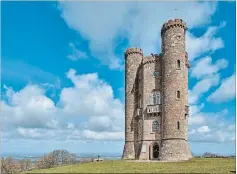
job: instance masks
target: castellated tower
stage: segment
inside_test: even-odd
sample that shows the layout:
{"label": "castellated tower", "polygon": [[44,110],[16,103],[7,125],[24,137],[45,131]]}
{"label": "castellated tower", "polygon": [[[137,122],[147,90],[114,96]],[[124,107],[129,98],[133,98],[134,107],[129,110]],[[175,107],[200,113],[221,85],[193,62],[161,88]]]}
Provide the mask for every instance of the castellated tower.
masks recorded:
{"label": "castellated tower", "polygon": [[179,161],[188,160],[192,158],[188,142],[188,120],[189,116],[188,95],[188,70],[190,67],[188,56],[185,50],[185,38],[186,24],[180,19],[173,19],[164,24],[161,30],[162,44],[162,54],[152,54],[149,56],[143,56],[143,51],[139,48],[130,48],[126,50],[125,55],[125,130],[125,142],[123,154],[123,159],[153,160],[170,161]]}
{"label": "castellated tower", "polygon": [[134,138],[134,122],[135,102],[134,87],[137,70],[142,60],[143,56],[143,51],[139,48],[129,48],[125,53],[125,103],[125,131],[125,144],[123,154],[123,159],[135,159]]}
{"label": "castellated tower", "polygon": [[187,54],[185,50],[185,36],[186,26],[184,22],[179,19],[174,19],[176,20],[171,20],[164,24],[161,31],[162,43],[163,74],[162,82],[163,94],[163,103],[162,107],[163,123],[163,130],[161,152],[160,156],[160,160],[187,160],[191,158],[191,154],[187,140],[188,138],[187,131],[188,133],[188,67]]}

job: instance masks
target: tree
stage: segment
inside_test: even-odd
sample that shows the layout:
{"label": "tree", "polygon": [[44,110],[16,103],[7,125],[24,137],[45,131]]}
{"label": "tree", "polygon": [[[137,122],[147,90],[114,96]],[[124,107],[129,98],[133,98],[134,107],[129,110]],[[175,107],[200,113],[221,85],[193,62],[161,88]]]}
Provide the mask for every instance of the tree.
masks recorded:
{"label": "tree", "polygon": [[32,161],[29,159],[24,159],[19,161],[20,166],[20,170],[22,171],[26,171],[30,169],[32,166]]}
{"label": "tree", "polygon": [[36,167],[39,169],[45,168],[49,168],[60,165],[70,164],[74,164],[76,161],[76,156],[74,154],[67,152],[69,151],[63,150],[56,150],[44,156],[38,160],[36,162]]}
{"label": "tree", "polygon": [[19,168],[14,161],[12,157],[6,157],[8,158],[3,159],[5,158],[1,158],[1,174],[10,174],[15,173],[20,170],[19,169]]}
{"label": "tree", "polygon": [[203,155],[204,158],[211,158],[219,156],[218,155],[213,153],[207,152],[206,151]]}

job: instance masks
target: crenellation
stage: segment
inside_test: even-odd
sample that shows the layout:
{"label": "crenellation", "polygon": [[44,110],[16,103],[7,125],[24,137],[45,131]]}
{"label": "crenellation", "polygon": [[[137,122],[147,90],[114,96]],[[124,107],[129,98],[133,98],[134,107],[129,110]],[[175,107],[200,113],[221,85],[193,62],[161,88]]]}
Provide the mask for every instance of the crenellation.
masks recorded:
{"label": "crenellation", "polygon": [[163,35],[164,32],[171,28],[177,27],[182,28],[185,30],[187,29],[186,24],[182,19],[173,19],[175,20],[170,20],[167,22],[163,24],[161,31],[161,35]]}
{"label": "crenellation", "polygon": [[192,157],[188,143],[188,120],[189,116],[188,107],[188,69],[191,67],[188,59],[188,54],[185,50],[185,37],[186,23],[181,19],[173,19],[175,20],[170,20],[164,24],[161,30],[162,40],[162,52],[159,54],[152,54],[148,56],[144,56],[141,48],[128,48],[125,53],[125,119],[125,143],[123,155],[123,159],[155,160],[168,161],[190,160]]}
{"label": "crenellation", "polygon": [[143,50],[140,48],[135,47],[137,48],[128,48],[125,53],[125,57],[126,59],[128,55],[135,54],[141,54],[139,55],[143,56]]}

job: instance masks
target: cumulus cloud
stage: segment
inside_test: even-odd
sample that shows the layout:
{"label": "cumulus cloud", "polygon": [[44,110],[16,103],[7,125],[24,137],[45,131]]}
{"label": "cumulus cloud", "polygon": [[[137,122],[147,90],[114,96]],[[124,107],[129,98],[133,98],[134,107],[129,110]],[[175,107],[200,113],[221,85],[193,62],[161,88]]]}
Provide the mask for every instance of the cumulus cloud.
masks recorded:
{"label": "cumulus cloud", "polygon": [[202,112],[203,104],[199,105],[192,105],[189,107],[193,108],[194,112],[190,112],[189,123],[189,140],[192,142],[219,142],[217,143],[224,142],[234,142],[235,140],[235,125],[226,120],[225,117],[229,114],[227,109],[225,109],[219,112]]}
{"label": "cumulus cloud", "polygon": [[209,102],[218,103],[226,102],[231,100],[235,98],[235,81],[236,77],[234,73],[233,75],[223,80],[222,83],[218,89],[217,89],[211,94],[210,95],[207,99]]}
{"label": "cumulus cloud", "polygon": [[[97,73],[85,74],[77,75],[75,69],[70,69],[66,75],[72,81],[73,86],[62,89],[59,97],[59,101],[56,103],[47,96],[46,95],[46,90],[41,86],[29,84],[19,91],[15,91],[11,88],[5,86],[5,100],[1,102],[2,116],[1,118],[4,123],[3,127],[3,131],[10,131],[10,129],[17,129],[16,133],[20,136],[27,138],[43,138],[55,136],[55,132],[60,133],[56,135],[66,134],[64,138],[92,139],[96,139],[96,136],[92,136],[98,134],[101,141],[103,138],[103,134],[105,139],[109,137],[114,140],[116,137],[121,139],[121,135],[124,130],[124,107],[119,99],[114,98],[112,87],[104,81],[99,78]],[[82,131],[87,130],[87,133]],[[74,131],[79,131],[79,134]]]}
{"label": "cumulus cloud", "polygon": [[[122,44],[123,43],[128,40],[128,46],[137,46],[142,48],[145,54],[149,54],[152,52],[156,52],[160,51],[160,30],[163,23],[172,18],[181,18],[185,20],[189,28],[201,27],[202,26],[210,23],[211,16],[213,15],[216,10],[217,2],[182,2],[176,3],[172,2],[149,2],[145,3],[139,2],[78,2],[63,2],[63,1],[58,4],[61,14],[61,16],[69,27],[78,32],[85,39],[89,41],[89,48],[93,56],[98,58],[103,63],[109,65],[111,69],[121,69],[122,65],[123,55],[119,55],[115,54],[115,50],[118,46],[117,38],[120,38]],[[210,28],[202,38],[197,38],[189,34],[188,45],[192,44],[199,45],[203,41],[207,42],[206,46],[210,47],[210,50],[215,50],[222,46],[219,38],[211,42],[213,34],[210,30],[215,30]],[[204,50],[199,46],[195,46],[187,49],[196,54]],[[127,48],[124,47],[122,51]],[[191,57],[194,55],[192,52]],[[92,11],[94,13],[88,13]]]}

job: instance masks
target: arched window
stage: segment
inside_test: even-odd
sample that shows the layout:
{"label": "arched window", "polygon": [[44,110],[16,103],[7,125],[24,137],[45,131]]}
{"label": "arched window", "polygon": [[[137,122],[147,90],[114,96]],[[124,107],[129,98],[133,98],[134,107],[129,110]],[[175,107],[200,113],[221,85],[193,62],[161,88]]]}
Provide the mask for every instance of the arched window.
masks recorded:
{"label": "arched window", "polygon": [[177,128],[179,131],[180,127],[180,122],[178,120],[177,124]]}
{"label": "arched window", "polygon": [[155,120],[154,122],[153,120],[152,127],[152,131],[155,132],[159,131],[159,122]]}
{"label": "arched window", "polygon": [[180,60],[177,60],[177,68],[181,69],[180,68]]}
{"label": "arched window", "polygon": [[154,91],[152,95],[152,104],[155,105],[160,104],[160,99],[161,101],[160,96],[160,92],[156,91]]}
{"label": "arched window", "polygon": [[177,91],[177,97],[179,100],[180,96],[180,91]]}

